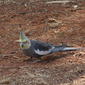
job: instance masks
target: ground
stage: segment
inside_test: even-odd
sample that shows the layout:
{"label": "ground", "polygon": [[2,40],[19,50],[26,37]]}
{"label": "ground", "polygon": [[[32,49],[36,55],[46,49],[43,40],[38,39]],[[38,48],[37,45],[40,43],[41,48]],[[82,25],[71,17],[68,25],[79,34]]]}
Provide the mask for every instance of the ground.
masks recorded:
{"label": "ground", "polygon": [[[25,56],[19,46],[19,43],[16,42],[17,39],[19,39],[19,33],[20,31],[24,31],[27,36],[31,39],[42,40],[40,41],[48,42],[53,44],[58,45],[62,44],[62,42],[69,45],[76,47],[85,47],[85,5],[84,7],[85,1],[78,0],[78,8],[73,8],[74,4],[75,3],[61,4],[47,4],[41,0],[37,1],[39,0],[33,1],[34,0],[28,2],[25,0],[14,2],[13,3],[13,0],[11,2],[1,3],[0,6],[0,85],[85,85],[85,51],[82,50],[80,51],[71,52],[55,53],[51,55],[45,56],[42,61],[43,62],[38,62],[34,63],[29,60],[30,56]],[[54,25],[55,23],[55,27]]]}

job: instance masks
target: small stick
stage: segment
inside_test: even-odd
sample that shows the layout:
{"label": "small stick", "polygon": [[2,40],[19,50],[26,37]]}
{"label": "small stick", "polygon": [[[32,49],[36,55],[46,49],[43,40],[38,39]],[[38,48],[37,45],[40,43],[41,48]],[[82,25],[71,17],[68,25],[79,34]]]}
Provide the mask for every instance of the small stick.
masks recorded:
{"label": "small stick", "polygon": [[46,2],[48,4],[59,3],[57,4],[61,3],[65,4],[71,2],[75,2],[73,1],[66,0],[64,1],[52,1]]}
{"label": "small stick", "polygon": [[0,69],[18,69],[20,67],[18,66],[13,66],[15,67],[11,66],[0,66]]}
{"label": "small stick", "polygon": [[14,55],[15,54],[0,54],[0,57],[2,57]]}

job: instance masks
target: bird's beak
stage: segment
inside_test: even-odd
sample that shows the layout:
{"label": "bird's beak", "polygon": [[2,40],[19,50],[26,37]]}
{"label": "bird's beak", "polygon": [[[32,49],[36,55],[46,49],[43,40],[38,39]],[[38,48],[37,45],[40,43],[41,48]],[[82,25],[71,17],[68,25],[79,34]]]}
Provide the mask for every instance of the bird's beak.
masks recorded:
{"label": "bird's beak", "polygon": [[15,42],[18,42],[19,43],[23,41],[19,40],[15,40]]}
{"label": "bird's beak", "polygon": [[23,32],[20,32],[20,36],[18,41],[17,39],[16,42],[26,42],[28,39]]}

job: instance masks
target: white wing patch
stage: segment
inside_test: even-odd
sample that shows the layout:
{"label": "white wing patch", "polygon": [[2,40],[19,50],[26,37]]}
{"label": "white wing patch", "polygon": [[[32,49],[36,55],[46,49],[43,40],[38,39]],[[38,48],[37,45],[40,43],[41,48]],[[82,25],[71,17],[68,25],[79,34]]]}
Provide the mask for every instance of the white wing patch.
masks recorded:
{"label": "white wing patch", "polygon": [[46,51],[40,51],[39,49],[35,50],[34,50],[36,54],[41,55],[45,55],[49,54],[52,50],[53,49],[56,47],[52,47],[52,48]]}

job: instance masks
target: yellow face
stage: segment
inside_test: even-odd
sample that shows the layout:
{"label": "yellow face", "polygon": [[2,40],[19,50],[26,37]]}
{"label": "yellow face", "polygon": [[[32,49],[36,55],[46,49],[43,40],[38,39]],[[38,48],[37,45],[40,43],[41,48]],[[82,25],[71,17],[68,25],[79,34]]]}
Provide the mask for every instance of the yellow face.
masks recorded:
{"label": "yellow face", "polygon": [[24,49],[28,49],[30,47],[30,43],[28,42],[21,42],[20,45],[21,48]]}
{"label": "yellow face", "polygon": [[16,41],[20,43],[21,50],[22,49],[28,49],[31,45],[31,43],[27,36],[24,36],[26,35],[22,32],[20,32],[20,35],[19,40]]}

